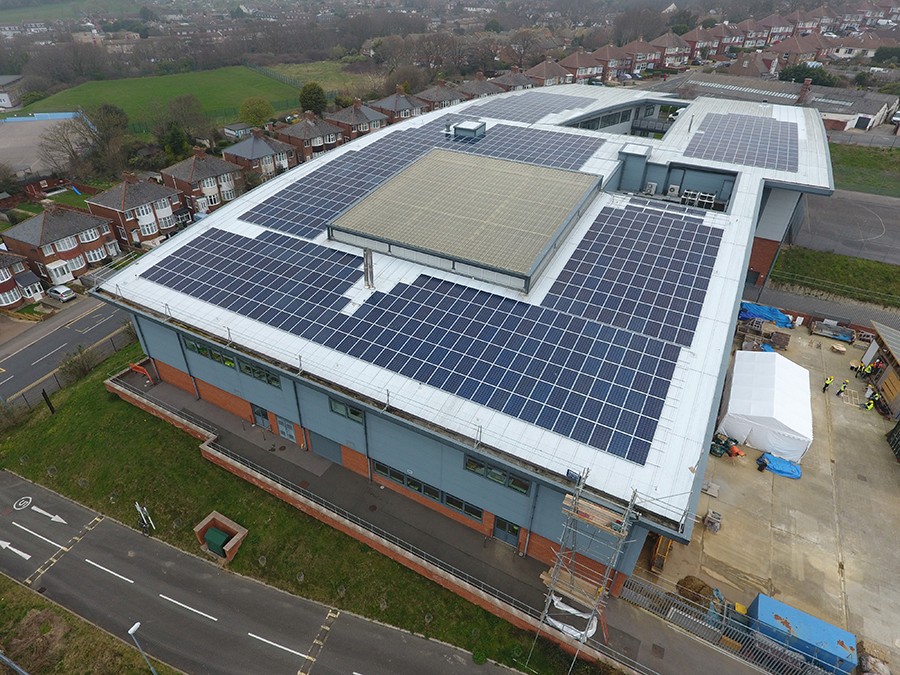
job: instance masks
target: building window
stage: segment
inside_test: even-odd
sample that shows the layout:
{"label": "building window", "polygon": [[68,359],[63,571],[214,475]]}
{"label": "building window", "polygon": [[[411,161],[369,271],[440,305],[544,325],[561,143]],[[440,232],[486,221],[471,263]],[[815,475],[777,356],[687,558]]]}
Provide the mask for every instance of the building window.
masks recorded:
{"label": "building window", "polygon": [[169,215],[159,219],[159,227],[162,229],[167,229],[173,227],[175,224],[175,220],[173,215]]}
{"label": "building window", "polygon": [[117,228],[120,238],[127,240],[127,233],[124,227],[122,226],[117,226]]}
{"label": "building window", "polygon": [[5,281],[11,278],[12,275],[10,273],[7,268],[3,267],[0,267],[0,282]]}
{"label": "building window", "polygon": [[357,130],[360,132],[365,132],[369,130],[369,124],[367,123],[362,123],[357,126],[355,130]]}
{"label": "building window", "polygon": [[120,251],[117,242],[111,241],[106,244],[106,249],[108,254],[113,257],[119,255]]}
{"label": "building window", "polygon": [[25,265],[20,262],[16,262],[12,267],[13,273],[17,274],[25,271]]}
{"label": "building window", "polygon": [[205,188],[209,188],[216,187],[216,177],[209,177],[211,178],[206,178],[201,181],[201,185]]}
{"label": "building window", "polygon": [[276,388],[281,388],[281,379],[278,373],[262,366],[239,359],[238,362],[238,367],[241,373],[254,378]]}
{"label": "building window", "polygon": [[310,142],[308,139],[304,139],[303,144],[304,147],[310,147]]}
{"label": "building window", "polygon": [[323,139],[320,135],[320,137],[316,137],[311,140],[311,144],[315,147],[323,145]]}
{"label": "building window", "polygon": [[651,106],[648,107],[644,109],[644,116],[647,117],[653,116],[655,112],[655,107]]}
{"label": "building window", "polygon": [[169,208],[170,204],[167,198],[158,200],[154,203],[154,207],[158,210]]}
{"label": "building window", "polygon": [[231,188],[223,190],[222,195],[222,201],[229,201],[234,199],[236,195],[234,188]]}
{"label": "building window", "polygon": [[400,117],[402,118],[406,118],[410,117],[410,110],[406,109],[408,110],[401,110],[400,113]]}
{"label": "building window", "polygon": [[213,206],[218,205],[220,201],[219,196],[220,195],[215,194],[211,194],[207,196],[207,199],[209,206]]}
{"label": "building window", "polygon": [[5,306],[10,305],[16,302],[22,298],[21,293],[17,287],[8,291],[0,293],[0,306]]}
{"label": "building window", "polygon": [[373,130],[376,130],[382,127],[382,121],[378,120],[380,121],[373,121],[367,126]]}
{"label": "building window", "polygon": [[530,481],[517,475],[512,474],[505,469],[485,462],[472,456],[466,455],[464,463],[464,468],[468,471],[478,474],[492,481],[510,488],[523,494],[527,494],[530,488]]}
{"label": "building window", "polygon": [[86,230],[78,234],[78,239],[83,243],[89,243],[95,241],[100,237],[98,228],[91,228],[93,229]]}
{"label": "building window", "polygon": [[104,248],[100,246],[100,248],[93,250],[87,251],[86,255],[88,263],[94,263],[99,262],[105,259],[107,255]]}
{"label": "building window", "polygon": [[325,143],[327,143],[331,144],[336,142],[336,138],[335,134],[329,134],[325,136]]}
{"label": "building window", "polygon": [[77,240],[75,236],[70,236],[59,240],[55,242],[55,246],[57,251],[65,251],[73,249],[77,246]]}
{"label": "building window", "polygon": [[409,489],[425,496],[437,502],[442,503],[478,521],[483,520],[483,510],[480,508],[452,495],[443,492],[436,487],[411,476],[400,470],[373,459],[372,465],[374,473],[381,475]]}
{"label": "building window", "polygon": [[53,255],[54,251],[52,244],[48,244],[41,247],[41,251],[44,256],[49,256]]}
{"label": "building window", "polygon": [[102,236],[103,235],[110,234],[110,229],[108,224],[104,224],[99,227],[99,230]]}
{"label": "building window", "polygon": [[157,223],[155,220],[140,224],[140,228],[141,234],[145,236],[151,236],[157,233],[159,228]]}
{"label": "building window", "polygon": [[67,261],[67,265],[70,270],[74,270],[79,269],[85,266],[85,260],[83,256],[79,254],[79,255]]}
{"label": "building window", "polygon": [[364,414],[362,410],[346,404],[340,401],[330,398],[329,399],[330,410],[336,414],[341,415],[359,423],[364,423]]}
{"label": "building window", "polygon": [[146,216],[152,214],[152,208],[150,204],[143,204],[135,209],[136,217]]}
{"label": "building window", "polygon": [[235,368],[235,360],[231,355],[214,346],[183,336],[182,341],[186,349],[225,366],[231,368]]}

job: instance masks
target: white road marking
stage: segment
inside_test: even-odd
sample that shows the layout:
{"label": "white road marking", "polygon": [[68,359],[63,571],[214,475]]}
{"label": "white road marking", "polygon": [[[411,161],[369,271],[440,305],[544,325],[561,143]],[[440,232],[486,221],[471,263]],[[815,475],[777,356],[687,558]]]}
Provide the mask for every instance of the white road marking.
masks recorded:
{"label": "white road marking", "polygon": [[86,563],[87,563],[114,576],[127,582],[133,584],[134,581],[105,567],[98,564],[88,559],[84,559]]}
{"label": "white road marking", "polygon": [[281,645],[256,635],[252,633],[248,633],[248,636],[255,639],[267,644],[306,659],[312,659],[309,655],[302,653]]}
{"label": "white road marking", "polygon": [[102,304],[83,313],[77,317],[64,324],[53,329],[46,334],[28,343],[14,352],[11,353],[0,359],[0,363],[7,360],[41,341],[53,333],[63,328],[67,328],[73,323],[97,310],[102,308]]}
{"label": "white road marking", "polygon": [[65,520],[56,514],[52,514],[34,505],[31,505],[31,509],[38,513],[47,517],[53,522],[59,522],[57,523],[68,524]]}
{"label": "white road marking", "polygon": [[0,549],[7,549],[15,553],[26,560],[29,560],[31,556],[28,554],[13,547],[10,542],[0,540]]}
{"label": "white road marking", "polygon": [[159,597],[170,602],[204,617],[209,619],[213,621],[218,621],[217,618],[198,610],[191,607],[162,594],[159,594]]}
{"label": "white road marking", "polygon": [[20,529],[25,531],[42,540],[60,549],[67,551],[69,550],[68,548],[55,542],[13,521],[12,524]]}
{"label": "white road marking", "polygon": [[105,317],[96,323],[89,327],[84,329],[77,329],[79,333],[84,334],[91,331],[109,319],[114,317],[114,315],[110,315]]}
{"label": "white road marking", "polygon": [[1,381],[0,380],[0,385],[4,384],[5,383],[14,378],[14,375],[12,375],[7,378]]}
{"label": "white road marking", "polygon": [[67,346],[68,343],[62,343],[64,344],[41,357],[30,364],[33,366],[57,352]]}

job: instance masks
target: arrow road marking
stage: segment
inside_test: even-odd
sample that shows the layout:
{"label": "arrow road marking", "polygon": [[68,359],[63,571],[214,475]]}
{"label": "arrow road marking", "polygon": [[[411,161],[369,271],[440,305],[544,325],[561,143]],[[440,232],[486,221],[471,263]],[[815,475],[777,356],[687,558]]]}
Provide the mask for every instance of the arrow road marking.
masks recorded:
{"label": "arrow road marking", "polygon": [[209,619],[213,621],[218,621],[217,618],[184,604],[173,599],[163,594],[159,594],[159,597],[170,602],[204,617]]}
{"label": "arrow road marking", "polygon": [[31,509],[44,516],[49,517],[52,522],[56,522],[64,524],[68,524],[65,520],[59,516],[48,512],[32,504]]}
{"label": "arrow road marking", "polygon": [[311,658],[309,655],[299,652],[276,643],[261,637],[252,633],[248,633],[248,636],[262,642],[285,651],[301,657],[307,659]]}
{"label": "arrow road marking", "polygon": [[129,583],[134,584],[134,581],[109,569],[94,562],[88,559],[84,559],[86,563],[91,565],[112,575]]}
{"label": "arrow road marking", "polygon": [[24,559],[29,560],[31,556],[28,554],[13,547],[9,542],[0,540],[0,549],[7,549],[15,553]]}
{"label": "arrow road marking", "polygon": [[13,521],[12,524],[20,529],[25,531],[42,540],[54,546],[59,549],[62,549],[68,552],[68,548],[53,541]]}

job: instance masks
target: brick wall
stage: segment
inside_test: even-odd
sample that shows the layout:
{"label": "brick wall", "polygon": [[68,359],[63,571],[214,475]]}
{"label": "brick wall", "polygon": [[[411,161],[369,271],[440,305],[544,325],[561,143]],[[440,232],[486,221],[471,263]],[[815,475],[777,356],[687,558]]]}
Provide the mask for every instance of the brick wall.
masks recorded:
{"label": "brick wall", "polygon": [[151,359],[158,374],[161,380],[191,394],[196,395],[191,377],[186,373],[155,359]]}
{"label": "brick wall", "polygon": [[207,432],[179,419],[174,417],[167,411],[154,405],[140,397],[136,397],[126,390],[118,387],[108,379],[104,384],[106,389],[110,392],[117,395],[125,401],[154,416],[159,418],[184,431],[195,438],[206,441],[210,435]]}
{"label": "brick wall", "polygon": [[749,265],[750,269],[759,272],[759,277],[756,285],[760,286],[764,284],[771,267],[780,247],[780,242],[763,238],[755,237],[753,241],[753,247],[751,253]]}
{"label": "brick wall", "polygon": [[365,455],[349,448],[345,446],[341,446],[342,460],[342,466],[364,477],[368,478],[368,463]]}
{"label": "brick wall", "polygon": [[[543,562],[551,568],[555,562],[555,555],[559,548],[559,544],[532,532],[529,543],[527,555]],[[607,566],[576,553],[576,563],[579,567],[586,568],[592,571],[595,579],[599,580],[605,572]],[[613,580],[610,590],[613,597],[618,597],[627,575],[617,573]]]}
{"label": "brick wall", "polygon": [[234,415],[251,422],[254,420],[250,403],[237,396],[216,387],[194,377],[201,398]]}

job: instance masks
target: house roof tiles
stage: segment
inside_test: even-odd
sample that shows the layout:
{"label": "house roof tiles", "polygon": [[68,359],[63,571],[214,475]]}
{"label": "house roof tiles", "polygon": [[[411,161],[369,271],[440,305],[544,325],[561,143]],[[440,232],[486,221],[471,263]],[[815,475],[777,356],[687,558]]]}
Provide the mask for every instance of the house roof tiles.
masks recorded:
{"label": "house roof tiles", "polygon": [[487,96],[499,94],[505,92],[502,88],[490,81],[484,79],[483,75],[479,74],[473,79],[465,82],[458,86],[458,90],[466,96],[475,98],[483,96]]}
{"label": "house roof tiles", "polygon": [[17,263],[24,263],[27,259],[23,256],[5,251],[0,251],[0,269],[8,268]]}
{"label": "house roof tiles", "polygon": [[153,181],[134,181],[127,180],[106,191],[88,198],[85,202],[95,204],[121,212],[127,211],[163,198],[167,198],[178,194],[178,191],[173,188],[161,185]]}
{"label": "house roof tiles", "polygon": [[80,211],[59,207],[53,207],[3,232],[3,237],[26,243],[35,246],[42,246],[96,227],[110,223],[109,218],[104,218]]}
{"label": "house roof tiles", "polygon": [[369,103],[371,107],[396,113],[405,110],[411,110],[425,108],[427,107],[426,102],[414,96],[405,93],[398,86],[398,91],[386,97]]}
{"label": "house roof tiles", "polygon": [[289,137],[307,140],[323,137],[334,134],[335,135],[343,133],[340,128],[328,122],[309,113],[293,124],[283,128],[279,129],[279,133]]}
{"label": "house roof tiles", "polygon": [[207,155],[201,151],[197,151],[194,155],[171,166],[161,170],[161,174],[171,176],[175,178],[192,184],[204,179],[211,178],[240,171],[241,167],[218,157]]}
{"label": "house roof tiles", "polygon": [[262,134],[258,135],[254,133],[247,138],[229,147],[225,150],[225,154],[249,160],[253,160],[272,156],[281,153],[290,152],[293,148],[288,144]]}
{"label": "house roof tiles", "polygon": [[[569,75],[568,71],[557,62],[549,58],[548,59],[536,65],[529,70],[525,71],[525,75],[535,79],[545,80],[555,78],[565,78]],[[600,65],[594,60],[595,64]]]}
{"label": "house roof tiles", "polygon": [[384,121],[388,119],[386,115],[370,107],[363,104],[357,100],[354,104],[333,113],[328,113],[325,119],[329,121],[338,122],[353,125],[364,124],[379,121]]}
{"label": "house roof tiles", "polygon": [[461,102],[464,97],[458,90],[445,84],[440,83],[415,94],[416,98],[430,103],[453,102]]}

